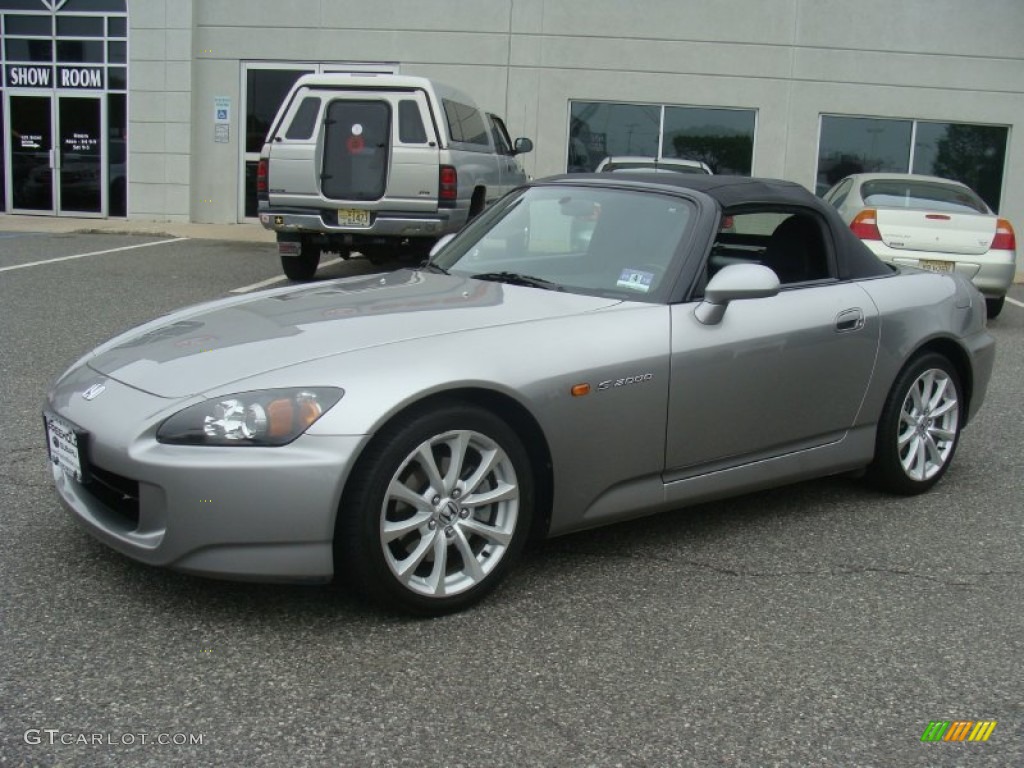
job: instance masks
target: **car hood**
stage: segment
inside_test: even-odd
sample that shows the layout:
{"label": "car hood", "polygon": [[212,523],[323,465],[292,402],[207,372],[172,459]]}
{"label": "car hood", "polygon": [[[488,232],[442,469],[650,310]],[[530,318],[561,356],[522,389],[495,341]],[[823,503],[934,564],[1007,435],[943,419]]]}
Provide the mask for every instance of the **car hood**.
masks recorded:
{"label": "car hood", "polygon": [[[393,273],[282,289],[242,298],[234,297],[183,310],[130,331],[99,347],[86,362],[93,370],[128,385],[161,397],[178,398],[194,395],[260,374],[313,360],[357,350],[482,328],[574,315],[622,303],[618,300],[508,285],[416,270],[404,270]],[[330,382],[305,382],[309,387]]]}

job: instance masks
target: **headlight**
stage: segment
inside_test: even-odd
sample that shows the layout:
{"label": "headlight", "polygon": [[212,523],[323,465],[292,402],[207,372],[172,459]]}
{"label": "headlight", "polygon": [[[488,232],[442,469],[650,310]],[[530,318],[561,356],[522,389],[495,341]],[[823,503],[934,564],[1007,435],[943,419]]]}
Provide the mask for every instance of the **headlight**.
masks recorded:
{"label": "headlight", "polygon": [[157,430],[157,440],[162,443],[196,445],[261,446],[279,446],[292,442],[340,400],[344,393],[343,389],[324,387],[279,389],[246,392],[214,398],[189,407],[166,419]]}

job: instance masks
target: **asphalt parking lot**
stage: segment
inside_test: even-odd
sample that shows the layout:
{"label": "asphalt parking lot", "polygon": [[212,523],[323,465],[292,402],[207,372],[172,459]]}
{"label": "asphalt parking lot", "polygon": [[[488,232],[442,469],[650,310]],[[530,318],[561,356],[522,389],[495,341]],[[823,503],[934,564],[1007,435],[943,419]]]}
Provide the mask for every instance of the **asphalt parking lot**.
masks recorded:
{"label": "asphalt parking lot", "polygon": [[[466,613],[430,621],[405,620],[373,611],[330,589],[221,583],[143,567],[96,543],[60,509],[49,481],[39,408],[49,382],[80,355],[119,331],[181,306],[267,283],[280,275],[274,245],[119,234],[0,233],[0,765],[9,766],[546,766],[1007,766],[1024,764],[1024,522],[1024,420],[1019,418],[1024,377],[1024,286],[1015,286],[1001,317],[990,324],[999,346],[994,378],[981,416],[966,430],[950,473],[930,494],[909,499],[886,497],[849,478],[827,479],[558,539],[532,552],[492,598]],[[921,736],[931,721],[997,721],[985,743],[922,743]],[[354,259],[321,267],[321,279],[377,269]]]}

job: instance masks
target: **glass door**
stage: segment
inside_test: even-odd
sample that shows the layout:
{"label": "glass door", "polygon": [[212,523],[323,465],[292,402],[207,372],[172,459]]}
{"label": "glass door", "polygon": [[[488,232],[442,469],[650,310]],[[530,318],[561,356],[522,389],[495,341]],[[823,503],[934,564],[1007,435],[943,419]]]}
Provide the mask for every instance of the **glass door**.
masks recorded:
{"label": "glass door", "polygon": [[11,95],[9,101],[11,211],[52,215],[101,216],[105,214],[105,182],[103,120],[103,99],[98,96],[32,96]]}
{"label": "glass door", "polygon": [[54,196],[54,159],[52,126],[52,96],[9,96],[11,208],[12,212],[54,213],[56,208]]}
{"label": "glass door", "polygon": [[93,96],[58,96],[58,134],[59,142],[57,147],[58,193],[58,214],[103,215],[104,182],[102,98]]}

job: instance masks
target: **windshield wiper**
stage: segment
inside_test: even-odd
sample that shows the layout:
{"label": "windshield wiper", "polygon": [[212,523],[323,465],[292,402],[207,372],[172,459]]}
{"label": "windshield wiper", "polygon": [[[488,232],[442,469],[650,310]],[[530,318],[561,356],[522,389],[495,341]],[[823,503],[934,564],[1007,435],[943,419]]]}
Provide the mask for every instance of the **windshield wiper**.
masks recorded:
{"label": "windshield wiper", "polygon": [[473,279],[499,282],[516,285],[539,288],[548,290],[563,291],[566,289],[558,284],[545,279],[528,275],[506,271],[490,272],[472,275]]}

